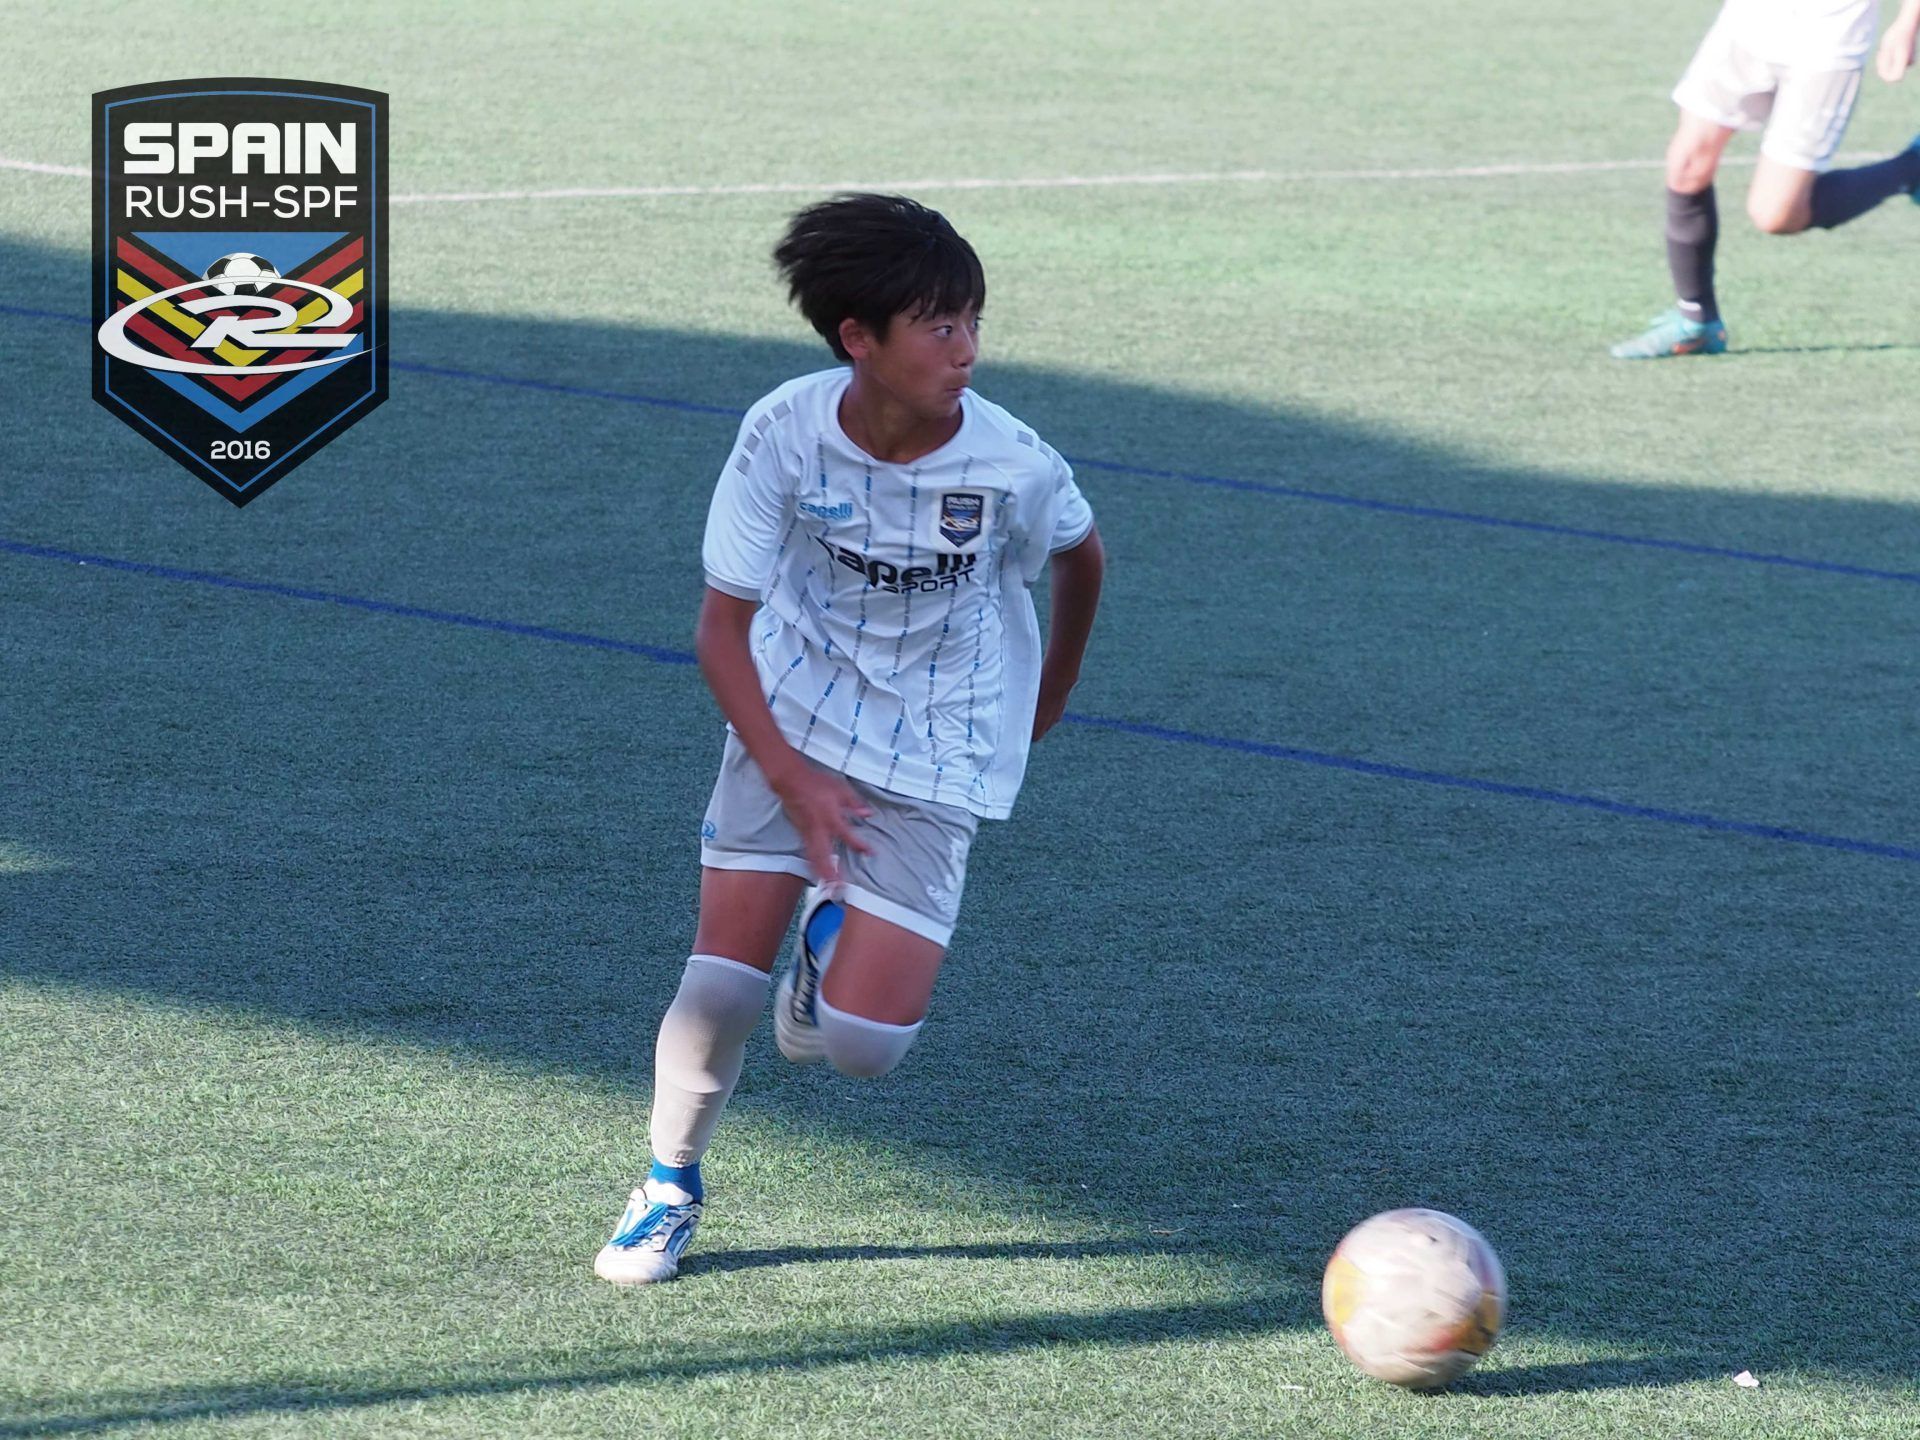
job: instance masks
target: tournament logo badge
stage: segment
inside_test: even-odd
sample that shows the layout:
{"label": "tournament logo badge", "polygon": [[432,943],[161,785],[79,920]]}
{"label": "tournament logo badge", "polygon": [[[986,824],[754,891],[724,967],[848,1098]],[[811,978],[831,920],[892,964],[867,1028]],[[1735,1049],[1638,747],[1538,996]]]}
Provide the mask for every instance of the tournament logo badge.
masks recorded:
{"label": "tournament logo badge", "polygon": [[387,96],[375,91],[301,81],[214,78],[146,84],[94,94],[93,397],[235,504],[242,507],[387,398]]}
{"label": "tournament logo badge", "polygon": [[977,492],[949,492],[941,497],[939,532],[952,546],[961,547],[978,538],[981,533],[985,495]]}

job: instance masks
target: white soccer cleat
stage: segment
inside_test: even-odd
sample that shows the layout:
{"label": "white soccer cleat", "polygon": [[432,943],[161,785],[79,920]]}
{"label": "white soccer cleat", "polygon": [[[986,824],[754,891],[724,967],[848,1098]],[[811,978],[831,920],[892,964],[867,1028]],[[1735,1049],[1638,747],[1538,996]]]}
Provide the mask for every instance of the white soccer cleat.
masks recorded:
{"label": "white soccer cleat", "polygon": [[780,979],[775,995],[774,1020],[776,1044],[785,1058],[794,1063],[814,1063],[824,1058],[825,1047],[819,1030],[815,1005],[820,986],[844,918],[844,908],[830,898],[824,887],[816,886],[808,891],[801,910],[801,919],[795,942],[793,962]]}
{"label": "white soccer cleat", "polygon": [[673,1184],[651,1180],[631,1192],[630,1200],[611,1240],[598,1252],[593,1266],[597,1276],[616,1285],[635,1286],[673,1280],[679,1272],[680,1260],[697,1227],[704,1206],[687,1191]]}

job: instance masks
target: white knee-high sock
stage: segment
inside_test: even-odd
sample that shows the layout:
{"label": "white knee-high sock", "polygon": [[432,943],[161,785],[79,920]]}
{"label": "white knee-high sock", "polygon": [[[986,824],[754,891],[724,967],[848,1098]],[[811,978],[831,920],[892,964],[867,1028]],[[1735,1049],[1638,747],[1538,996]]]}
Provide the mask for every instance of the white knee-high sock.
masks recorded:
{"label": "white knee-high sock", "polygon": [[717,956],[697,954],[688,959],[678,991],[662,1021],[656,1045],[656,1078],[650,1136],[655,1159],[671,1167],[691,1166],[699,1163],[742,1070],[745,1045],[766,1002],[769,975],[743,963]]}
{"label": "white knee-high sock", "polygon": [[841,1073],[856,1078],[876,1078],[886,1074],[896,1066],[914,1042],[924,1021],[906,1025],[893,1024],[858,1016],[832,1006],[822,994],[816,998],[816,1014],[828,1061]]}

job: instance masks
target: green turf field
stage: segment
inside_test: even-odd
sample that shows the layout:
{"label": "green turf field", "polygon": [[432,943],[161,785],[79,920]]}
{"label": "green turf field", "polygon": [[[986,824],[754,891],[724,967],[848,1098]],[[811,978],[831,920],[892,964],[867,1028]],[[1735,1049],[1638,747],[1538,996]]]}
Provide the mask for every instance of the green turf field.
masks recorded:
{"label": "green turf field", "polygon": [[[1658,166],[1673,84],[1712,4],[1112,4],[851,6],[799,0],[778,6],[36,6],[0,4],[11,60],[0,160],[85,166],[89,92],[158,78],[263,73],[390,91],[395,194],[686,185],[734,193],[395,204],[391,402],[238,512],[90,401],[85,180],[0,166],[0,1436],[823,1436],[1910,1437],[1920,1432],[1920,1119],[1920,738],[1911,683],[1920,627],[1915,208],[1900,200],[1839,233],[1769,241],[1739,222],[1740,168],[1723,178],[1722,292],[1736,354],[1634,368],[1604,351],[1666,302]],[[983,831],[953,957],[921,1045],[877,1087],[783,1065],[764,1026],[708,1167],[709,1213],[681,1283],[617,1294],[588,1268],[645,1160],[652,1035],[691,937],[698,821],[721,744],[716,712],[689,664],[701,524],[734,409],[829,356],[784,304],[765,255],[789,210],[834,182],[915,182],[980,248],[992,290],[980,384],[1076,461],[1111,555],[1107,597],[1074,717],[1038,749],[1015,820]],[[1405,1203],[1466,1215],[1507,1262],[1512,1320],[1489,1361],[1450,1394],[1418,1398],[1360,1378],[1319,1324],[1319,1269],[1351,1223]],[[1887,152],[1920,123],[1920,82],[1866,85],[1846,149]],[[931,182],[1247,171],[1295,178],[969,188]]]}

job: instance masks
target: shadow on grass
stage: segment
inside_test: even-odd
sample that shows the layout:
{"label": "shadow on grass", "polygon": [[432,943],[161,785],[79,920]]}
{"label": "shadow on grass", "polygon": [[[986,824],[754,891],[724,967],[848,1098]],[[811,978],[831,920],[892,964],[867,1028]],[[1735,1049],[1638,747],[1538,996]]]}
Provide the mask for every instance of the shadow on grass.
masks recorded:
{"label": "shadow on grass", "polygon": [[1123,1241],[1080,1241],[1076,1242],[1018,1242],[974,1244],[898,1246],[878,1245],[797,1246],[772,1249],[690,1252],[682,1273],[683,1279],[777,1266],[871,1261],[1077,1259],[1171,1253],[1181,1253],[1198,1247]]}
{"label": "shadow on grass", "polygon": [[[1059,1345],[1122,1346],[1172,1341],[1229,1340],[1309,1323],[1297,1296],[1272,1295],[1232,1303],[1117,1309],[1091,1314],[1062,1312],[989,1323],[951,1323],[880,1331],[770,1350],[572,1365],[541,1373],[455,1377],[429,1382],[374,1382],[356,1385],[323,1384],[291,1377],[244,1386],[193,1386],[101,1396],[85,1409],[55,1408],[0,1419],[0,1438],[96,1434],[137,1425],[290,1413],[313,1414],[435,1400],[579,1390],[726,1375],[744,1375],[959,1356],[992,1356]],[[1681,1384],[1721,1373],[1718,1364],[1704,1357],[1664,1356],[1627,1360],[1536,1366],[1472,1373],[1448,1390],[1425,1397],[1441,1404],[1447,1396],[1526,1395]]]}
{"label": "shadow on grass", "polygon": [[1719,1358],[1702,1354],[1680,1354],[1499,1368],[1497,1347],[1491,1358],[1491,1368],[1478,1368],[1437,1394],[1480,1397],[1530,1395],[1673,1386],[1729,1374]]}
{"label": "shadow on grass", "polygon": [[1920,344],[1888,342],[1890,343],[1790,346],[1741,346],[1729,349],[1720,359],[1736,358],[1740,356],[1769,355],[1847,354],[1882,352],[1920,352]]}
{"label": "shadow on grass", "polygon": [[[1506,1256],[1518,1312],[1559,1333],[1693,1348],[1688,1334],[1748,1334],[1750,1358],[1899,1374],[1910,1219],[1874,1207],[1920,1185],[1906,966],[1920,944],[1909,865],[1071,727],[1041,748],[1015,823],[983,835],[935,1024],[887,1086],[864,1089],[772,1065],[762,1037],[737,1104],[794,1134],[882,1138],[901,1159],[1118,1230],[1142,1224],[1140,1192],[1113,1177],[1181,1177],[1145,1202],[1228,1265],[1315,1266],[1350,1223],[1391,1206],[1427,1202],[1473,1218]],[[16,555],[0,557],[7,837],[73,866],[0,879],[0,973],[32,982],[250,1012],[603,1082],[632,1094],[637,1143],[650,1075],[642,1045],[671,994],[691,927],[697,825],[719,747],[716,717],[690,666]],[[1914,841],[1910,675],[1920,631],[1912,586],[1392,513],[1083,465],[1114,567],[1077,707],[1086,713],[1893,841]],[[598,397],[398,372],[391,404],[237,514],[90,404],[84,327],[9,318],[8,472],[35,478],[0,495],[5,538],[685,649],[711,480],[735,424],[680,402],[736,407],[825,359],[818,346],[592,324],[406,311],[393,321],[402,360],[581,383]],[[1072,454],[1599,531],[1888,566],[1920,554],[1920,511],[1909,505],[1639,487],[1502,466],[1355,423],[1087,376],[985,366],[981,386]],[[875,1341],[886,1355],[1083,1336],[1237,1334],[1310,1315],[1203,1307],[908,1332]],[[83,261],[0,241],[1,302],[85,294]],[[871,1355],[867,1342],[670,1364],[747,1368]],[[705,1256],[712,1272],[876,1254],[856,1248]],[[1550,1384],[1631,1383],[1617,1367],[1571,1365]]]}
{"label": "shadow on grass", "polygon": [[291,1412],[317,1412],[461,1397],[561,1391],[722,1375],[791,1371],[961,1355],[989,1356],[1057,1345],[1133,1345],[1172,1340],[1227,1339],[1305,1323],[1297,1297],[1276,1295],[1229,1303],[1115,1309],[1094,1313],[1059,1312],[984,1323],[954,1323],[904,1327],[750,1352],[624,1360],[595,1366],[572,1365],[545,1373],[463,1377],[422,1383],[390,1382],[337,1387],[282,1376],[267,1384],[178,1388],[98,1397],[96,1405],[81,1411],[53,1409],[16,1418],[0,1417],[0,1437],[97,1433],[132,1425]]}

